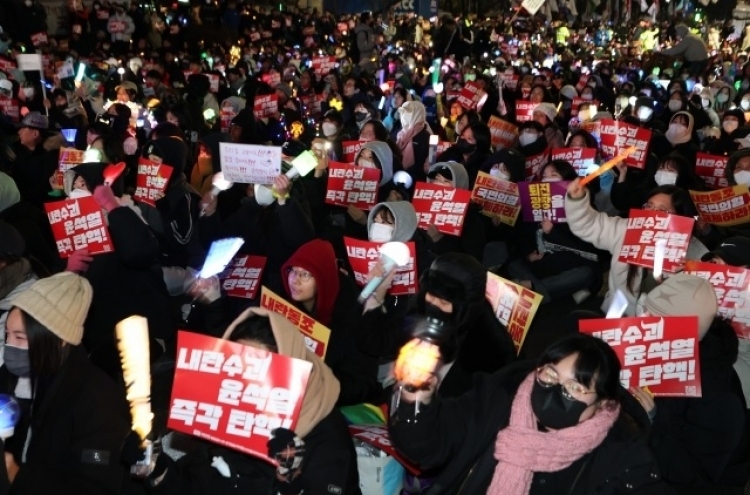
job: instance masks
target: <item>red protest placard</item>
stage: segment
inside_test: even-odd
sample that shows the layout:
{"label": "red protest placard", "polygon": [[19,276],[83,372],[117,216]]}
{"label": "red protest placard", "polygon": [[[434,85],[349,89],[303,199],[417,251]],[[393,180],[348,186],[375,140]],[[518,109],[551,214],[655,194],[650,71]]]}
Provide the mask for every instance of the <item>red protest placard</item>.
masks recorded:
{"label": "red protest placard", "polygon": [[578,91],[579,95],[586,85],[589,79],[589,75],[581,75],[576,85],[576,90]]}
{"label": "red protest placard", "polygon": [[356,155],[367,141],[342,141],[343,157],[343,162],[348,163],[353,163]]}
{"label": "red protest placard", "polygon": [[523,220],[526,222],[540,222],[545,219],[549,220],[553,223],[564,223],[567,221],[564,207],[565,197],[569,183],[568,181],[560,181],[558,182],[522,182],[518,184],[518,190],[521,202],[521,209],[523,213]]}
{"label": "red protest placard", "polygon": [[335,162],[329,162],[327,188],[325,203],[344,207],[351,205],[363,210],[370,210],[377,202],[381,171],[375,168],[370,168]]}
{"label": "red protest placard", "polygon": [[237,255],[232,261],[226,275],[222,277],[222,288],[229,297],[248,299],[254,299],[258,291],[265,266],[267,258],[262,256],[241,255]]}
{"label": "red protest placard", "polygon": [[519,75],[504,73],[499,74],[499,75],[503,82],[503,87],[511,91],[515,91],[517,88],[519,80]]}
{"label": "red protest placard", "polygon": [[303,335],[308,349],[322,358],[324,358],[328,348],[328,342],[330,338],[330,329],[326,327],[311,317],[305,314],[293,305],[282,298],[264,286],[261,291],[261,299],[260,306],[276,313],[280,314],[295,324]]}
{"label": "red protest placard", "polygon": [[490,303],[497,318],[507,329],[513,340],[517,353],[520,351],[533,319],[543,298],[544,297],[522,286],[491,273],[488,274],[485,297]]}
{"label": "red protest placard", "polygon": [[322,111],[322,104],[325,98],[322,94],[317,95],[301,96],[300,95],[299,99],[302,106],[304,115],[319,115]]}
{"label": "red protest placard", "polygon": [[228,133],[230,129],[231,125],[231,121],[236,117],[237,113],[235,113],[231,104],[223,105],[220,111],[220,128],[222,133]]}
{"label": "red protest placard", "polygon": [[169,411],[168,428],[201,438],[272,462],[267,456],[267,443],[273,430],[280,427],[295,430],[312,367],[311,363],[231,341],[194,333],[179,331],[178,337],[177,359]]}
{"label": "red protest placard", "polygon": [[46,32],[39,32],[31,35],[31,39],[33,47],[38,47],[43,44],[47,44],[48,42],[48,37]]}
{"label": "red protest placard", "polygon": [[685,260],[695,219],[669,214],[662,212],[631,209],[628,220],[628,224],[618,261],[648,268],[654,268],[654,254],[656,241],[662,239],[667,241],[663,265],[664,271],[674,273]]}
{"label": "red protest placard", "polygon": [[719,307],[718,314],[730,321],[738,337],[744,339],[750,339],[750,283],[750,270],[741,267],[689,260],[685,264],[684,273],[695,275],[705,279],[713,286]]}
{"label": "red protest placard", "polygon": [[19,101],[15,99],[7,98],[0,98],[0,111],[14,122],[19,122],[20,118],[20,108]]}
{"label": "red protest placard", "polygon": [[711,155],[706,153],[698,152],[696,158],[695,173],[704,180],[707,187],[714,189],[728,187],[729,183],[725,177],[725,171],[729,157],[725,156],[719,156]]}
{"label": "red protest placard", "polygon": [[254,104],[254,117],[260,119],[275,115],[278,113],[278,97],[275,93],[268,95],[260,95],[255,97]]}
{"label": "red protest placard", "polygon": [[100,207],[92,196],[76,199],[72,199],[44,204],[45,209],[56,243],[61,258],[68,258],[73,251],[88,249],[90,255],[113,252],[113,245],[107,228],[104,222],[104,217]]}
{"label": "red protest placard", "polygon": [[[377,263],[380,258],[379,247],[382,243],[363,241],[348,237],[344,237],[349,263],[358,285],[363,286],[367,283],[367,276]],[[418,280],[416,266],[416,251],[414,242],[406,242],[410,252],[410,261],[406,266],[398,268],[394,280],[387,293],[395,296],[417,294]]]}
{"label": "red protest placard", "polygon": [[590,334],[603,340],[612,347],[617,354],[622,366],[620,377],[622,385],[628,390],[632,387],[647,387],[654,395],[665,396],[702,397],[701,385],[698,334],[698,318],[694,316],[673,316],[667,317],[649,316],[617,319],[586,319],[578,321],[580,333]]}
{"label": "red protest placard", "polygon": [[220,78],[219,75],[215,74],[205,74],[208,78],[210,83],[210,87],[209,91],[213,93],[218,93],[219,89],[220,82]]}
{"label": "red protest placard", "polygon": [[609,157],[613,157],[618,155],[627,148],[631,146],[635,146],[637,150],[624,160],[627,166],[644,169],[645,165],[652,133],[650,130],[641,128],[624,122],[607,119],[601,119],[600,132],[601,147],[603,154]]}
{"label": "red protest placard", "polygon": [[136,191],[133,197],[139,201],[155,207],[155,201],[161,197],[166,189],[173,167],[141,157],[139,158],[137,175],[136,180]]}
{"label": "red protest placard", "polygon": [[471,200],[482,207],[482,214],[492,218],[496,218],[501,222],[511,226],[515,225],[521,207],[520,202],[518,188],[517,184],[497,178],[483,172],[479,172],[471,195]]}
{"label": "red protest placard", "polygon": [[532,119],[534,108],[539,104],[528,101],[522,100],[516,102],[516,121],[519,122],[531,121]]}
{"label": "red protest placard", "polygon": [[595,166],[596,152],[596,148],[557,148],[551,150],[551,160],[564,160],[569,162],[576,170],[578,175],[582,177],[593,171]]}
{"label": "red protest placard", "polygon": [[468,81],[463,87],[458,97],[458,101],[461,106],[468,110],[475,109],[482,95],[482,92],[479,87],[474,82]]}
{"label": "red protest placard", "polygon": [[329,73],[336,68],[337,60],[335,56],[315,56],[312,60],[312,67],[315,74],[320,77],[324,77]]}
{"label": "red protest placard", "polygon": [[281,74],[275,70],[261,76],[262,81],[270,86],[270,87],[275,88],[281,83]]}
{"label": "red protest placard", "polygon": [[511,148],[515,143],[519,135],[518,127],[503,120],[493,115],[488,121],[488,125],[491,135],[491,143],[493,147]]}
{"label": "red protest placard", "polygon": [[449,188],[438,185],[419,182],[416,185],[412,203],[418,216],[418,228],[426,229],[431,225],[435,225],[438,231],[445,234],[460,236],[471,196],[471,192],[467,190]]}
{"label": "red protest placard", "polygon": [[5,71],[9,71],[17,68],[17,66],[16,62],[7,59],[1,56],[0,57],[0,70]]}
{"label": "red protest placard", "polygon": [[701,219],[708,223],[719,226],[730,226],[747,223],[750,218],[750,195],[747,185],[742,184],[710,192],[689,191]]}
{"label": "red protest placard", "polygon": [[526,157],[525,162],[525,176],[527,180],[538,175],[540,171],[549,161],[550,153],[550,149],[548,148],[542,152],[536,155]]}
{"label": "red protest placard", "polygon": [[84,156],[84,151],[78,150],[74,148],[60,148],[59,155],[58,170],[63,173],[72,168],[82,163]]}

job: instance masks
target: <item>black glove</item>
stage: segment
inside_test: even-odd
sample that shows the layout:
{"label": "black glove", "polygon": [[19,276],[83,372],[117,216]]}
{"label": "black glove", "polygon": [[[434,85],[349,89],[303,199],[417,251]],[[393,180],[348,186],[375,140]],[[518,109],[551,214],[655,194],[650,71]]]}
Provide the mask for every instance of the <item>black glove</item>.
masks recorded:
{"label": "black glove", "polygon": [[121,458],[122,462],[129,466],[133,465],[144,458],[145,450],[143,447],[143,442],[139,435],[134,431],[132,429],[124,441],[121,451]]}
{"label": "black glove", "polygon": [[279,428],[272,431],[271,439],[267,443],[268,455],[278,463],[278,467],[276,473],[276,477],[279,482],[279,492],[283,495],[294,495],[298,494],[303,490],[299,478],[301,471],[301,466],[305,453],[305,445],[303,440],[295,435],[293,431],[283,428]]}

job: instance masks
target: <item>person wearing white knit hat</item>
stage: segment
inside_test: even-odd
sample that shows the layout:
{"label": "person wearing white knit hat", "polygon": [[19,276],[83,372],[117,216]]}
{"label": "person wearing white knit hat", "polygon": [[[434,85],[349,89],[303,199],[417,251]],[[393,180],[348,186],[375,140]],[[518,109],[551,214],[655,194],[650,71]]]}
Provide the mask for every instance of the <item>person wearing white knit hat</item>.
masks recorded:
{"label": "person wearing white knit hat", "polygon": [[[120,493],[127,468],[121,464],[121,450],[130,430],[125,392],[101,370],[93,366],[80,343],[93,292],[88,281],[72,272],[64,272],[38,281],[13,298],[6,323],[6,362],[9,349],[13,351],[13,367],[7,365],[0,370],[13,379],[27,378],[31,381],[30,416],[24,412],[7,442],[0,445],[6,452],[6,468],[14,493],[94,493],[111,494]],[[13,392],[14,382],[11,389],[0,392]]]}
{"label": "person wearing white knit hat", "polygon": [[564,136],[555,123],[555,119],[558,113],[557,107],[553,104],[544,102],[537,105],[534,109],[532,115],[533,120],[538,121],[544,128],[546,140],[552,148],[560,148],[564,146]]}

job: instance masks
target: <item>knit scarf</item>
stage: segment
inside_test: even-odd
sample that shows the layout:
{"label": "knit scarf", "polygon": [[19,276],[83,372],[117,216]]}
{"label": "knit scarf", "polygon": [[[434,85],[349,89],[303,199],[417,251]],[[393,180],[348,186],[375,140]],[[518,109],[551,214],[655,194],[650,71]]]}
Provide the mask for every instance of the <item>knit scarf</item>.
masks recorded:
{"label": "knit scarf", "polygon": [[8,265],[0,270],[0,299],[4,298],[23,282],[28,278],[31,269],[29,261],[22,257],[20,260],[12,264]]}
{"label": "knit scarf", "polygon": [[424,122],[420,122],[412,125],[412,126],[406,129],[402,129],[398,134],[397,139],[397,143],[402,152],[402,164],[404,169],[407,170],[413,166],[416,165],[413,144],[414,137],[424,128],[425,124]]}
{"label": "knit scarf", "polygon": [[619,414],[619,404],[615,409],[605,408],[599,409],[593,417],[572,427],[544,432],[537,429],[537,421],[531,406],[531,393],[535,379],[535,372],[531,372],[522,383],[515,396],[512,406],[509,426],[499,431],[495,443],[495,458],[499,461],[495,469],[490,487],[486,493],[490,495],[525,495],[529,493],[534,472],[555,472],[563,470],[585,455],[591,452],[602,443]]}

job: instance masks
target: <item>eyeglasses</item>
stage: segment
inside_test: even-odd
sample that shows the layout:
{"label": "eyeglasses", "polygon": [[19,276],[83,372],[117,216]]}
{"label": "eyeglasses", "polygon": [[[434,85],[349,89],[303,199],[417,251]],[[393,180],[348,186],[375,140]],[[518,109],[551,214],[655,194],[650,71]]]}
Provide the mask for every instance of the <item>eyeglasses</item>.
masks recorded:
{"label": "eyeglasses", "polygon": [[302,282],[307,282],[314,277],[310,272],[297,270],[289,266],[286,271],[288,278],[296,277],[298,279]]}
{"label": "eyeglasses", "polygon": [[663,206],[658,206],[647,202],[642,205],[642,209],[645,210],[657,211],[667,213],[674,213],[671,211],[667,208]]}
{"label": "eyeglasses", "polygon": [[596,394],[596,392],[586,390],[584,386],[573,380],[560,381],[558,374],[549,364],[541,367],[537,368],[536,377],[537,383],[544,388],[549,388],[558,385],[562,385],[562,394],[565,399],[571,401],[578,400],[584,402],[586,395],[592,394]]}

